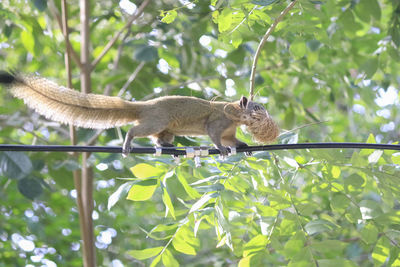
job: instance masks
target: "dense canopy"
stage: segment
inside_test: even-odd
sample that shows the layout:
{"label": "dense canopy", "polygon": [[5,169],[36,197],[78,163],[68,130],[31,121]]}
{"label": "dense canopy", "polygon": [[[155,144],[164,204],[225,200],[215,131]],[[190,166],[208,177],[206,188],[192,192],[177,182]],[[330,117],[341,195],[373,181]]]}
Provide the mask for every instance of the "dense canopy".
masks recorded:
{"label": "dense canopy", "polygon": [[[93,206],[94,241],[98,266],[237,266],[399,266],[400,238],[400,153],[387,150],[322,149],[258,152],[249,158],[240,153],[223,160],[213,156],[200,159],[203,166],[196,168],[194,160],[182,158],[179,163],[169,156],[137,155],[124,159],[118,154],[92,153],[87,161],[94,169]],[[255,100],[264,105],[280,126],[282,132],[277,143],[319,142],[347,142],[394,143],[399,140],[400,1],[396,0],[299,0],[277,26],[261,50],[255,74]],[[82,82],[78,60],[81,54],[81,4],[91,2],[88,16],[90,31],[89,58],[92,63],[91,88],[94,93],[119,96],[129,100],[143,100],[165,95],[185,95],[232,102],[249,93],[251,69],[256,49],[270,26],[291,1],[282,0],[140,1],[87,1],[68,0],[67,4],[69,40],[72,48],[72,87],[79,89]],[[81,161],[64,152],[0,152],[0,265],[37,266],[82,266],[81,228],[76,201],[77,192],[71,172],[81,168]],[[0,1],[0,68],[39,74],[67,86],[67,70],[63,57],[68,48],[61,28],[62,20],[61,1],[46,0]],[[70,144],[68,127],[49,121],[26,108],[21,100],[13,99],[2,86],[0,93],[0,142],[4,144]],[[128,127],[99,132],[77,129],[78,144],[120,145]],[[175,145],[212,145],[207,137],[178,137]],[[246,128],[238,128],[238,138],[250,144],[255,144]],[[149,3],[131,25],[127,22],[145,1]],[[154,146],[147,138],[135,139],[136,145]],[[110,47],[106,46],[115,36],[117,42]]]}

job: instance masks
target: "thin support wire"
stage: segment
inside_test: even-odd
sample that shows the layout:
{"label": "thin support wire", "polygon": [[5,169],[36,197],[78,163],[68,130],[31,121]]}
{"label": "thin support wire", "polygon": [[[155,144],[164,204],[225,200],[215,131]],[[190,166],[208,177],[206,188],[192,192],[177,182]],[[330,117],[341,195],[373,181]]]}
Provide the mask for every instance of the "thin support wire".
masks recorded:
{"label": "thin support wire", "polygon": [[[306,149],[368,149],[389,150],[400,151],[400,145],[392,144],[382,144],[360,143],[301,143],[297,144],[279,144],[259,146],[251,146],[239,148],[236,148],[236,152],[244,152],[267,151],[283,150]],[[122,153],[122,148],[118,146],[74,146],[52,145],[16,145],[4,144],[0,146],[0,151],[19,151],[52,152],[86,152],[109,153]],[[161,154],[168,155],[174,155],[178,156],[187,154],[187,149],[202,150],[204,151],[205,147],[161,147]],[[135,154],[152,154],[159,153],[160,148],[148,147],[133,147],[130,153]],[[208,154],[213,155],[221,153],[218,149],[208,148]]]}

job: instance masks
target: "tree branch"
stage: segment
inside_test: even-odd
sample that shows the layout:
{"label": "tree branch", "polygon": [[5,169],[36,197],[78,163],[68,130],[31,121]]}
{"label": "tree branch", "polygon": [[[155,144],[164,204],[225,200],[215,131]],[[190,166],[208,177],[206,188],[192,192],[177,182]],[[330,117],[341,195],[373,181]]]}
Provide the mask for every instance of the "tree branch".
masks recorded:
{"label": "tree branch", "polygon": [[[81,180],[80,178],[81,174],[79,170],[75,170],[72,172],[73,176],[74,185],[77,192],[77,196],[76,200],[78,209],[78,213],[80,229],[81,237],[83,241],[87,239],[85,234],[87,225],[85,220],[84,211],[84,207],[82,199],[82,191]],[[65,42],[69,44],[68,21],[68,13],[66,0],[61,0],[62,18],[62,30],[65,38]],[[65,64],[67,75],[67,86],[72,89],[72,77],[70,60],[71,50],[67,44],[66,48],[65,59]],[[71,145],[76,145],[76,134],[74,126],[70,124],[69,128],[70,134]],[[78,160],[78,154],[74,151],[71,156]]]}
{"label": "tree branch", "polygon": [[[83,212],[85,228],[83,235],[83,262],[85,267],[96,267],[96,256],[94,235],[92,214],[93,212],[93,171],[88,162],[89,153],[85,152],[82,155],[81,189],[81,195],[83,206]],[[91,92],[91,75],[90,54],[89,50],[90,44],[90,29],[89,25],[90,13],[90,0],[79,0],[80,8],[81,38],[81,63],[82,65],[80,70],[81,90],[83,93],[87,94]]]}
{"label": "tree branch", "polygon": [[254,90],[255,74],[257,62],[261,52],[261,50],[268,38],[274,30],[278,24],[283,18],[294,6],[297,2],[297,0],[294,0],[285,8],[275,20],[274,22],[266,32],[259,44],[255,54],[254,59],[252,64],[250,80],[250,93],[249,97],[252,101],[254,97]]}
{"label": "tree branch", "polygon": [[125,30],[130,27],[133,22],[143,13],[145,7],[149,4],[151,0],[145,0],[140,6],[134,14],[132,14],[125,26],[119,31],[115,34],[113,38],[108,42],[98,57],[92,62],[91,67],[92,71],[95,67],[101,60],[105,55],[111,48],[118,39],[124,30]]}

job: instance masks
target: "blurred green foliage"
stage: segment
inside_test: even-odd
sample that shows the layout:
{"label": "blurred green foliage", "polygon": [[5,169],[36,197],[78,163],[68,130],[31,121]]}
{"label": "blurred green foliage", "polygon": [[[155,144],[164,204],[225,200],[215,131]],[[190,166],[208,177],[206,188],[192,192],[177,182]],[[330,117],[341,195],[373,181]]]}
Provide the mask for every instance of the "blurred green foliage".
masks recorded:
{"label": "blurred green foliage", "polygon": [[[391,151],[305,150],[255,153],[253,157],[232,156],[223,161],[213,157],[202,158],[203,167],[197,168],[191,159],[183,159],[178,163],[166,156],[144,155],[121,159],[120,155],[92,154],[89,161],[95,168],[94,217],[98,266],[156,266],[336,266],[399,266],[400,237],[399,172],[400,155]],[[320,1],[300,0],[279,25],[265,45],[257,66],[256,100],[264,104],[283,129],[290,129],[313,122],[326,121],[285,135],[279,141],[288,143],[336,141],[389,143],[399,140],[399,122],[400,2],[396,0],[324,0]],[[95,68],[92,76],[93,92],[102,94],[108,86],[116,96],[138,65],[145,62],[136,78],[123,95],[126,99],[146,99],[164,95],[191,95],[209,99],[237,100],[248,93],[251,64],[258,41],[289,1],[214,1],[153,1],[122,40],[116,44]],[[3,216],[0,222],[0,266],[44,265],[81,266],[81,240],[71,171],[80,168],[79,163],[65,153],[28,153],[2,152],[0,156],[0,208]],[[17,1],[0,2],[0,68],[40,74],[65,85],[64,38],[49,9],[50,1]],[[1,88],[0,109],[0,142],[18,144],[69,144],[67,127],[49,121],[28,110],[21,101],[14,99]],[[95,59],[113,35],[126,24],[128,16],[124,1],[91,1],[91,54]],[[68,0],[71,43],[79,55],[79,4]],[[99,135],[98,145],[122,144],[118,130],[112,129]],[[211,144],[207,138],[177,138],[177,145]],[[82,129],[78,131],[79,143],[89,140],[96,132]],[[79,68],[73,68],[73,87],[79,88]],[[239,129],[238,138],[251,144],[251,136]],[[147,139],[136,139],[139,145],[152,145]]]}

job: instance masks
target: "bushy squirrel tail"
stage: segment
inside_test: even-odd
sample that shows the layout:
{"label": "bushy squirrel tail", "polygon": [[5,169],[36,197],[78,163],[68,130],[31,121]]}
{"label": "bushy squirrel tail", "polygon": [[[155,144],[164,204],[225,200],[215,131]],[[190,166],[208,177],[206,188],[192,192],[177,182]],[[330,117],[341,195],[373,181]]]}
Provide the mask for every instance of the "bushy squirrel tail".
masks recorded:
{"label": "bushy squirrel tail", "polygon": [[12,72],[0,71],[0,84],[4,84],[10,91],[12,95],[18,98],[23,99],[27,106],[33,109],[40,114],[51,120],[84,128],[105,129],[128,124],[132,124],[137,118],[138,108],[139,103],[125,101],[118,97],[114,97],[94,94],[85,94],[59,85],[47,79],[33,75],[24,75]]}

